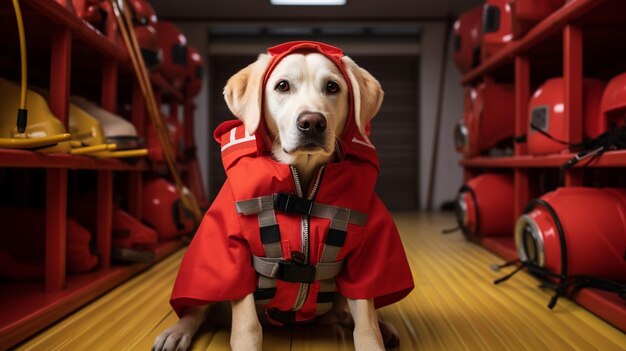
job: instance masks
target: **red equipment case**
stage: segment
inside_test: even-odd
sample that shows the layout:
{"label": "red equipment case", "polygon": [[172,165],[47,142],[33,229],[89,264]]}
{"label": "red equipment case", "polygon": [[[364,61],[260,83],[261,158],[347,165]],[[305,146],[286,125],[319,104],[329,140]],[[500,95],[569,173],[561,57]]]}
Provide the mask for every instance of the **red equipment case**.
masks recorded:
{"label": "red equipment case", "polygon": [[507,200],[513,196],[513,180],[511,176],[502,174],[493,174],[487,173],[472,179],[465,184],[460,190],[457,199],[457,219],[459,224],[465,235],[472,239],[476,238],[492,236],[511,236],[513,231],[512,221],[511,220],[514,216],[513,203]]}
{"label": "red equipment case", "polygon": [[461,14],[454,25],[454,46],[455,44],[454,60],[459,70],[463,73],[467,72],[478,65],[480,61],[480,51],[482,35],[482,19],[483,7],[479,6]]}
{"label": "red equipment case", "polygon": [[[529,102],[529,125],[527,143],[529,153],[535,155],[550,154],[568,150],[569,137],[567,131],[568,121],[565,120],[564,104],[565,94],[564,90],[565,84],[563,78],[554,78],[545,82],[540,88],[536,90]],[[600,107],[605,85],[602,81],[595,79],[583,79],[583,118],[585,126],[585,136],[589,138],[595,138],[606,130],[606,126],[601,122],[600,113]],[[537,129],[565,143],[558,142],[541,133]]]}

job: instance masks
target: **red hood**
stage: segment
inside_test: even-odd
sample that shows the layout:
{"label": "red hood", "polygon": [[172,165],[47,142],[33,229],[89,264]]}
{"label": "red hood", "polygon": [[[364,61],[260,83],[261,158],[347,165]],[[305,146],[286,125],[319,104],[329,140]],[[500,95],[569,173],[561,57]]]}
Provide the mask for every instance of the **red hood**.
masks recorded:
{"label": "red hood", "polygon": [[[268,65],[263,81],[264,88],[270,75],[280,61],[285,57],[294,53],[319,53],[325,56],[337,66],[346,81],[349,93],[349,113],[343,133],[341,137],[344,142],[340,144],[342,149],[337,151],[337,155],[346,155],[348,152],[347,147],[357,132],[357,128],[354,113],[354,102],[353,89],[349,77],[341,59],[344,55],[341,49],[320,42],[304,41],[295,41],[281,44],[268,49],[268,53],[271,57],[271,61]],[[262,120],[255,134],[256,138],[259,155],[265,155],[271,152],[272,143],[265,122],[263,115]]]}

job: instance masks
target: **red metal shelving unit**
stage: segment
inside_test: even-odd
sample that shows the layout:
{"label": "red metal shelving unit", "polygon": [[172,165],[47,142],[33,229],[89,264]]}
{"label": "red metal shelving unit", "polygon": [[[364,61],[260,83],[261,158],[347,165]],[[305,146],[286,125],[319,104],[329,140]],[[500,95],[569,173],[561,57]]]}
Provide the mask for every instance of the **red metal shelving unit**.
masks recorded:
{"label": "red metal shelving unit", "polygon": [[[539,23],[523,37],[512,41],[493,56],[465,75],[460,82],[464,85],[473,85],[487,77],[500,75],[503,70],[512,70],[515,84],[515,135],[525,135],[528,127],[528,102],[538,77],[545,79],[541,64],[547,50],[554,50],[554,46],[545,43],[561,42],[562,52],[562,75],[565,81],[565,113],[570,140],[574,143],[581,141],[583,134],[582,97],[583,74],[595,74],[605,79],[626,70],[626,65],[622,65],[623,57],[616,55],[607,55],[604,63],[595,53],[609,50],[604,42],[591,39],[600,37],[609,42],[612,37],[615,45],[626,32],[626,19],[616,13],[624,13],[626,3],[619,0],[576,0],[567,2],[564,6]],[[514,177],[514,198],[515,218],[520,215],[531,198],[542,195],[534,193],[531,172],[542,169],[558,169],[575,154],[570,151],[559,154],[540,156],[528,155],[525,143],[515,143],[512,157],[477,157],[461,159],[460,163],[464,170],[464,177],[467,181],[485,170],[494,169],[510,169]],[[616,295],[593,289],[584,289],[572,298],[581,305],[621,330],[626,332],[626,303]],[[602,169],[606,172],[618,172],[618,168],[626,168],[626,151],[608,151],[590,163],[581,162],[573,168],[563,172],[563,186],[577,186],[585,184],[584,169]],[[512,236],[480,239],[480,244],[507,260],[518,258]]]}
{"label": "red metal shelving unit", "polygon": [[[142,185],[145,172],[157,170],[159,166],[143,159],[133,163],[117,159],[109,159],[63,154],[43,154],[31,151],[0,149],[0,168],[36,168],[45,170],[45,205],[46,217],[45,274],[43,280],[31,282],[0,281],[0,349],[8,349],[182,247],[180,240],[160,243],[153,249],[156,257],[154,262],[128,265],[116,265],[111,262],[111,249],[113,198],[115,191],[113,172],[126,172],[128,181],[127,200],[127,211],[138,219],[142,218]],[[144,100],[132,70],[127,51],[115,44],[97,30],[78,18],[54,0],[20,0],[26,27],[29,54],[35,53],[29,63],[29,70],[33,70],[31,77],[50,91],[49,105],[53,114],[67,126],[73,67],[79,71],[78,76],[86,81],[91,93],[99,94],[101,107],[117,113],[118,97],[124,97],[123,105],[129,101],[131,108],[130,118],[140,137],[145,135],[147,115]],[[101,260],[95,271],[84,274],[67,274],[65,261],[68,196],[68,174],[69,170],[95,170],[96,233],[92,233]],[[186,136],[193,133],[193,101],[185,92],[176,89],[158,73],[152,73],[151,78],[156,94],[165,102],[175,106],[183,104]],[[196,162],[194,154],[180,161],[180,167],[185,173],[184,179],[202,203],[206,204],[198,169],[194,168]],[[5,72],[15,69],[11,54],[17,46],[14,39],[6,35],[0,42],[7,44],[0,57],[8,56],[8,60],[0,60],[0,65],[7,65]],[[15,20],[10,3],[0,4],[1,28],[12,32]],[[185,141],[186,145],[193,145],[193,139]]]}

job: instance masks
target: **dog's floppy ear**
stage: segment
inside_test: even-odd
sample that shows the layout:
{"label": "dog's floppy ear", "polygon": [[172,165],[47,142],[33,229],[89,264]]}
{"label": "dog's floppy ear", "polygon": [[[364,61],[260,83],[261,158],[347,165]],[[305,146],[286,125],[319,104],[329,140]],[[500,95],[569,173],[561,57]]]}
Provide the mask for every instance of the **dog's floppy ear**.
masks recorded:
{"label": "dog's floppy ear", "polygon": [[258,128],[261,116],[262,95],[263,89],[262,82],[268,64],[270,59],[270,55],[261,54],[256,61],[232,76],[227,83],[223,92],[225,100],[231,112],[243,122],[249,135],[252,135]]}
{"label": "dog's floppy ear", "polygon": [[351,84],[353,88],[355,113],[356,123],[361,134],[365,135],[365,128],[368,122],[376,115],[380,108],[384,97],[384,93],[379,82],[367,71],[356,64],[351,58],[344,56],[342,60],[348,74]]}

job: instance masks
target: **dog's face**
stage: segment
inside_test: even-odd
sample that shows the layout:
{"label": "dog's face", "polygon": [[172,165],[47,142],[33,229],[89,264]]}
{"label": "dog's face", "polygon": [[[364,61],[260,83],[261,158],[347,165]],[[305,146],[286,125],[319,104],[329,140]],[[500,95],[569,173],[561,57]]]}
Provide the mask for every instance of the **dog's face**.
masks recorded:
{"label": "dog's face", "polygon": [[[225,99],[232,112],[244,122],[247,132],[253,135],[259,124],[262,111],[268,129],[274,141],[273,150],[274,158],[283,163],[292,164],[303,156],[314,157],[322,163],[327,162],[335,151],[336,143],[344,128],[349,112],[349,97],[348,84],[336,65],[324,56],[318,53],[300,54],[296,53],[287,56],[280,61],[268,78],[266,85],[262,87],[262,82],[270,57],[266,55],[260,55],[257,61],[239,72],[230,79],[224,90]],[[377,80],[347,57],[342,59],[353,88],[356,124],[362,134],[367,123],[378,111],[382,102],[383,92]]]}
{"label": "dog's face", "polygon": [[348,86],[337,66],[321,54],[313,53],[308,55],[298,54],[289,55],[278,64],[269,77],[264,90],[264,114],[268,128],[275,141],[273,149],[274,156],[280,161],[290,163],[291,159],[301,154],[325,157],[329,157],[334,152],[335,138],[341,135],[348,115],[349,103]]}

